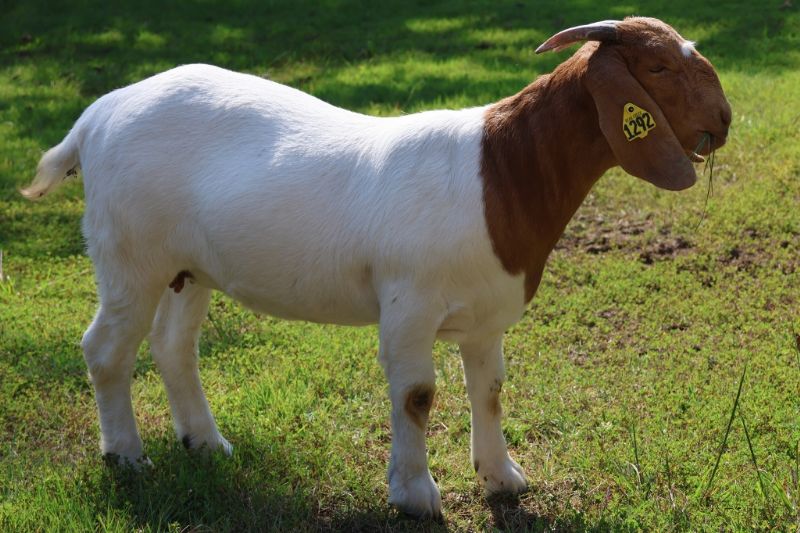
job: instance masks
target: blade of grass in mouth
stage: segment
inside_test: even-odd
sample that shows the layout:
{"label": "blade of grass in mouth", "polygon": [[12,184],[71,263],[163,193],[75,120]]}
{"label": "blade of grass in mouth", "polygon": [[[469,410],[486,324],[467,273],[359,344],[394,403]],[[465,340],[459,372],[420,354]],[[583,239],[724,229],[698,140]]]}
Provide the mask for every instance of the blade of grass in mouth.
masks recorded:
{"label": "blade of grass in mouth", "polygon": [[707,192],[701,217],[695,229],[696,231],[705,219],[706,215],[709,198],[713,191],[713,173],[714,167],[715,151],[713,148],[713,138],[709,133],[705,133],[698,146],[695,151],[696,152],[701,149],[707,141],[709,145],[709,156],[706,160],[703,170],[704,175],[707,169],[709,169],[709,179]]}

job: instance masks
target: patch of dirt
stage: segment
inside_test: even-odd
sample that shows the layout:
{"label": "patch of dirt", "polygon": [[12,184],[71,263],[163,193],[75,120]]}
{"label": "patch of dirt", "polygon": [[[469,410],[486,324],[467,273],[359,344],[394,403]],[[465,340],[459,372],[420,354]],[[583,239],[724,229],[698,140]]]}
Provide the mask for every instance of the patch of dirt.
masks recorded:
{"label": "patch of dirt", "polygon": [[570,224],[556,246],[556,250],[582,251],[591,254],[600,254],[615,250],[620,250],[633,253],[639,252],[639,259],[646,264],[652,264],[657,261],[673,258],[692,249],[695,244],[682,236],[673,234],[671,225],[657,227],[651,216],[636,220],[631,220],[627,218],[607,219],[603,216],[583,213],[579,213]]}
{"label": "patch of dirt", "polygon": [[[800,267],[800,233],[791,233],[778,240],[771,238],[771,234],[751,228],[745,228],[741,233],[738,241],[719,256],[718,260],[720,264],[733,267],[740,272],[754,273],[760,267],[771,264],[771,268],[780,269],[783,274],[794,274]],[[785,256],[777,261],[777,258],[781,255]],[[788,255],[782,252],[789,249]]]}
{"label": "patch of dirt", "polygon": [[[690,271],[706,288],[715,285],[719,279],[738,273],[745,273],[751,276],[757,276],[766,269],[773,273],[779,272],[787,276],[800,272],[800,235],[776,236],[763,232],[759,233],[747,228],[730,244],[723,248],[701,250],[697,261],[691,260],[679,266],[678,271]],[[791,302],[781,301],[785,305],[795,301],[790,295],[783,295],[782,300],[790,299]]]}
{"label": "patch of dirt", "polygon": [[607,220],[604,216],[587,213],[578,213],[568,226],[556,245],[555,250],[568,250],[581,249],[589,253],[603,253],[613,249],[621,248],[627,243],[648,230],[653,228],[653,221],[649,218],[637,221],[631,221],[624,218],[613,220]]}
{"label": "patch of dirt", "polygon": [[719,258],[720,263],[735,267],[737,271],[751,271],[760,260],[759,253],[743,247],[740,243],[734,246],[735,247],[730,248],[726,254]]}
{"label": "patch of dirt", "polygon": [[674,237],[670,236],[662,240],[659,239],[649,243],[640,254],[640,260],[647,265],[652,264],[659,260],[666,259],[672,259],[694,247],[693,243],[681,236]]}
{"label": "patch of dirt", "polygon": [[589,361],[590,357],[588,351],[584,350],[580,350],[570,344],[567,355],[568,360],[578,367],[582,367],[586,365]]}
{"label": "patch of dirt", "polygon": [[[666,260],[672,260],[695,249],[696,244],[686,237],[674,233],[670,223],[659,227],[650,215],[632,220],[626,216],[607,218],[594,212],[579,212],[571,222],[556,245],[554,250],[593,254],[602,254],[615,251],[638,255],[640,261],[647,265]],[[800,269],[800,234],[793,232],[779,237],[761,229],[746,227],[741,230],[734,244],[722,253],[717,260],[720,265],[734,267],[737,271],[753,273],[759,268],[775,260],[777,251],[798,249],[798,254],[788,253],[789,258],[773,265],[787,275],[794,274]]]}

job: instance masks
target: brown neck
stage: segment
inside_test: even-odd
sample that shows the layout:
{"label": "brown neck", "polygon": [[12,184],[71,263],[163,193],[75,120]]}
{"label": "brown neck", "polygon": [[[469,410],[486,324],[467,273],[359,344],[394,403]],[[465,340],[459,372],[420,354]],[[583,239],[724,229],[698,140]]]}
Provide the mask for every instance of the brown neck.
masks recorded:
{"label": "brown neck", "polygon": [[494,250],[505,270],[512,274],[525,273],[525,297],[528,302],[537,289],[546,260],[573,215],[599,177],[617,163],[599,127],[597,112],[592,98],[580,80],[586,68],[586,59],[577,53],[553,73],[539,78],[519,93],[489,107],[485,116],[481,172],[483,180],[485,215]]}

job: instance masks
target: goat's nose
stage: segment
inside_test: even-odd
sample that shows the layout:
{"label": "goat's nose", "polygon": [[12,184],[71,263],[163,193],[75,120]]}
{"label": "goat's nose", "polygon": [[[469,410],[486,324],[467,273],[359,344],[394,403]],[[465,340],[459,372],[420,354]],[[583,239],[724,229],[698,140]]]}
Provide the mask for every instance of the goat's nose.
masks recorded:
{"label": "goat's nose", "polygon": [[721,121],[725,128],[727,128],[730,126],[732,119],[732,112],[730,106],[726,104],[721,110],[720,117]]}

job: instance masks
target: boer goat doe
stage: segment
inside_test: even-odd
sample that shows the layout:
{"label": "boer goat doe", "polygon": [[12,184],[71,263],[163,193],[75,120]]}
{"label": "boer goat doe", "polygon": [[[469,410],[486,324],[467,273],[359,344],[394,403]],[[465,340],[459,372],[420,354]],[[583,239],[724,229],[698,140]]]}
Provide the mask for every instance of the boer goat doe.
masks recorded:
{"label": "boer goat doe", "polygon": [[258,311],[289,319],[351,325],[380,323],[380,361],[389,383],[393,437],[388,477],[390,503],[417,517],[441,514],[440,493],[427,467],[425,432],[435,390],[432,346],[436,338],[459,343],[472,412],[472,462],[487,491],[517,493],[527,488],[523,470],[508,454],[502,432],[499,395],[504,377],[503,332],[518,320],[537,289],[546,260],[574,212],[601,175],[614,165],[661,188],[678,191],[696,183],[693,162],[724,144],[732,114],[712,65],[671,27],[652,18],[627,18],[566,29],[546,41],[537,51],[558,50],[579,41],[589,41],[569,59],[516,94],[486,107],[426,112],[393,118],[370,117],[334,107],[298,90],[256,77],[204,65],[182,66],[105,95],[86,109],[64,140],[43,156],[33,183],[21,192],[30,199],[41,198],[80,167],[84,176],[86,207],[82,228],[95,270],[100,306],[81,342],[99,408],[102,452],[134,463],[145,460],[129,394],[137,347],[148,334],[153,356],[164,380],[178,437],[190,448],[205,446],[231,454],[232,446],[219,432],[198,378],[198,337],[213,288]]}

